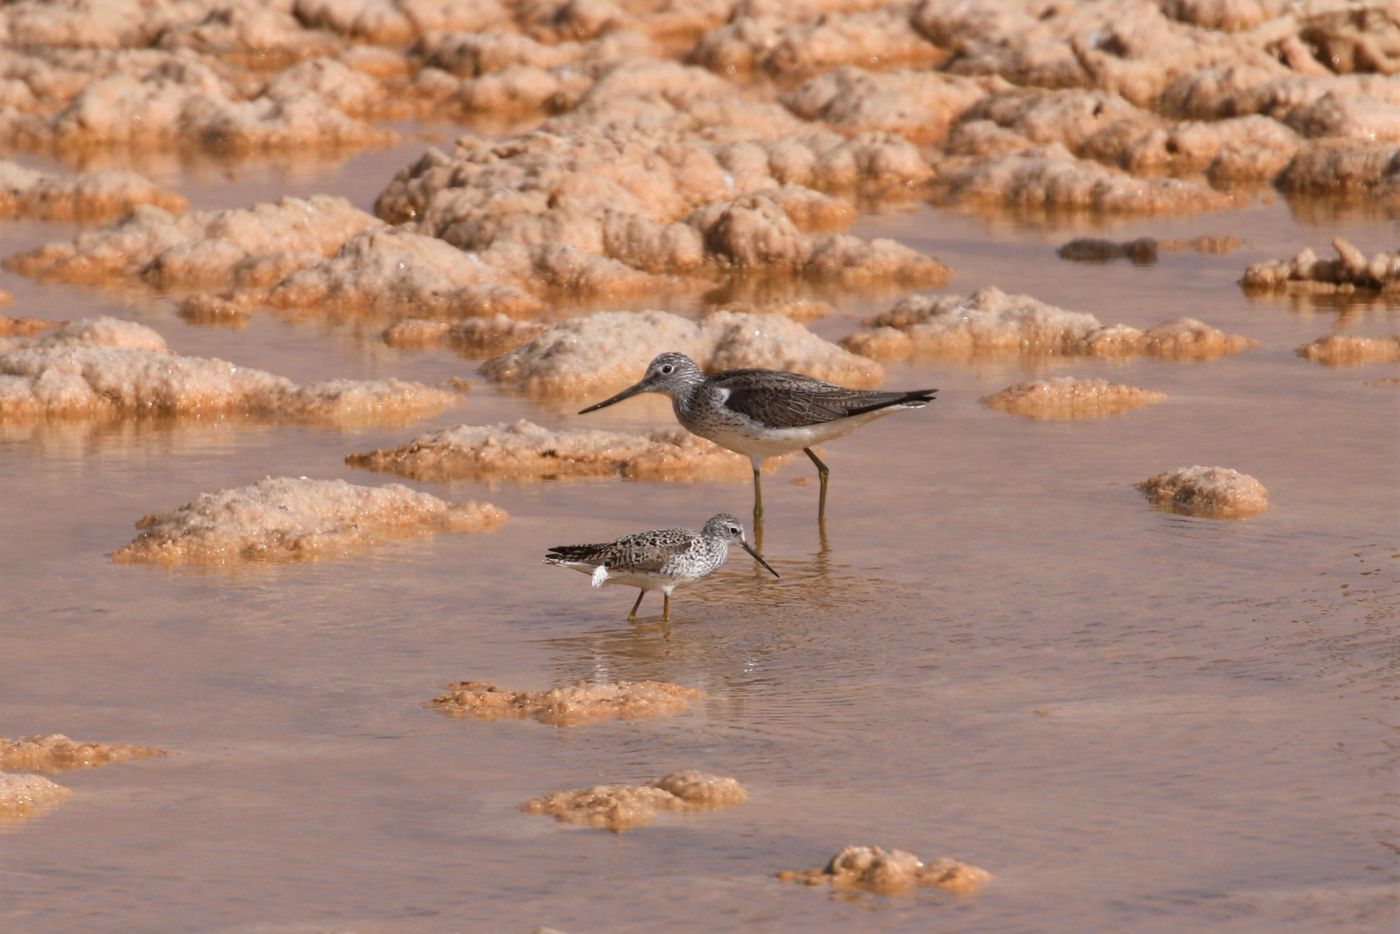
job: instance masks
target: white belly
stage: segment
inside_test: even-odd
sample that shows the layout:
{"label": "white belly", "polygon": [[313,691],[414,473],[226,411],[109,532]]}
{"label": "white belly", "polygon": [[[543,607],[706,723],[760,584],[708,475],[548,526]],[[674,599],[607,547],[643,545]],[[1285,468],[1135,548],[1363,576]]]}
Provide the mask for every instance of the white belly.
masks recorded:
{"label": "white belly", "polygon": [[893,408],[804,427],[780,429],[747,430],[734,426],[706,426],[703,436],[725,448],[738,452],[757,462],[767,458],[793,452],[842,437],[864,424],[892,412]]}

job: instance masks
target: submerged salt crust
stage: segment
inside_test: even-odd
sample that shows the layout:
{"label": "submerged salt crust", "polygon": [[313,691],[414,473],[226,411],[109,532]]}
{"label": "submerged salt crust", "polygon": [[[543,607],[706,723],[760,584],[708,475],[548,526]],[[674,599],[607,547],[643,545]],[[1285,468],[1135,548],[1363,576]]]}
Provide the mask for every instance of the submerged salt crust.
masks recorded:
{"label": "submerged salt crust", "polygon": [[141,534],[112,556],[118,563],[142,563],[220,565],[238,562],[307,560],[348,554],[395,539],[439,532],[478,532],[494,530],[506,520],[505,512],[489,504],[470,502],[453,504],[397,484],[380,487],[357,486],[338,480],[281,477],[266,478],[254,485],[205,494],[170,512],[145,516],[137,524]]}
{"label": "submerged salt crust", "polygon": [[565,727],[617,719],[626,720],[646,719],[683,712],[705,696],[704,692],[668,683],[653,681],[583,682],[542,691],[512,691],[487,682],[466,681],[449,684],[446,690],[425,705],[451,716],[490,721],[504,719],[531,719],[554,726]]}
{"label": "submerged salt crust", "polygon": [[42,776],[29,774],[15,774],[0,772],[0,823],[23,819],[70,797],[71,791]]}
{"label": "submerged salt crust", "polygon": [[1195,319],[1183,318],[1144,331],[1121,324],[1105,326],[1091,314],[1064,310],[1025,295],[1009,295],[996,288],[984,288],[969,296],[911,296],[895,304],[890,310],[863,323],[867,329],[847,337],[842,343],[848,350],[880,360],[896,360],[914,356],[965,358],[1002,355],[1076,355],[1118,357],[1145,355],[1174,359],[1210,359],[1250,348],[1255,342],[1245,337],[1226,334]]}
{"label": "submerged salt crust", "polygon": [[755,315],[715,312],[696,321],[664,312],[602,312],[556,324],[528,343],[485,362],[480,372],[495,382],[539,395],[579,396],[638,380],[653,357],[669,350],[688,354],[705,370],[756,367],[794,371],[854,387],[876,386],[884,375],[880,365],[846,351],[813,334],[802,325],[778,315]]}
{"label": "submerged salt crust", "polygon": [[1153,476],[1136,485],[1155,506],[1179,513],[1212,518],[1241,519],[1264,512],[1269,508],[1268,491],[1256,478],[1229,468],[1197,466],[1174,468]]}
{"label": "submerged salt crust", "polygon": [[962,895],[975,893],[991,879],[991,874],[980,868],[945,858],[926,863],[910,852],[896,849],[886,850],[877,846],[848,846],[833,856],[825,867],[801,871],[784,871],[777,874],[781,880],[815,886],[825,884],[837,889],[855,889],[884,894],[893,894],[907,892],[917,887],[934,887]]}
{"label": "submerged salt crust", "polygon": [[100,766],[146,758],[167,756],[166,750],[130,745],[83,742],[76,742],[61,734],[37,735],[10,740],[0,737],[0,768],[48,772]]}
{"label": "submerged salt crust", "polygon": [[1376,337],[1366,337],[1338,334],[1334,334],[1314,341],[1297,349],[1298,356],[1329,366],[1353,366],[1376,363],[1400,362],[1400,335],[1391,335]]}
{"label": "submerged salt crust", "polygon": [[1035,419],[1070,419],[1101,418],[1133,409],[1162,403],[1167,398],[1164,393],[1109,382],[1104,379],[1085,379],[1070,377],[1055,377],[1047,379],[1022,382],[980,400],[986,407]]}
{"label": "submerged salt crust", "polygon": [[111,317],[72,322],[29,338],[0,339],[0,423],[39,418],[106,418],[145,415],[194,416],[220,414],[241,414],[273,419],[364,422],[392,420],[439,411],[457,400],[454,393],[396,379],[371,381],[329,380],[302,386],[272,374],[220,360],[176,355],[155,330]]}
{"label": "submerged salt crust", "polygon": [[0,160],[0,217],[27,217],[54,220],[78,219],[97,220],[119,216],[142,204],[150,204],[175,213],[185,210],[187,203],[185,198],[131,172],[109,171],[62,177],[49,175]]}
{"label": "submerged salt crust", "polygon": [[[402,446],[347,456],[347,464],[402,475],[420,481],[451,482],[471,480],[529,482],[575,478],[618,477],[649,481],[748,480],[753,473],[748,459],[681,430],[657,430],[642,435],[589,429],[551,430],[522,419],[513,423],[484,426],[458,426],[425,434]],[[765,467],[774,470],[780,460],[775,457]]]}
{"label": "submerged salt crust", "polygon": [[670,773],[660,779],[640,786],[604,785],[558,792],[535,798],[520,806],[529,813],[552,816],[561,822],[620,832],[630,828],[648,825],[662,811],[696,812],[716,810],[740,804],[747,800],[747,792],[737,780],[693,770]]}

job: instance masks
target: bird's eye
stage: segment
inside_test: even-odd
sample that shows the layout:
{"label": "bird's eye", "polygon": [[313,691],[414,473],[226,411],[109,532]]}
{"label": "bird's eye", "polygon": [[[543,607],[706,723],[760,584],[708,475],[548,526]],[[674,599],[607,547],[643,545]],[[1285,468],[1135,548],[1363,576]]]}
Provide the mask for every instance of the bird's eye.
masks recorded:
{"label": "bird's eye", "polygon": [[737,527],[731,526],[729,530],[731,534],[737,535],[741,534],[742,530]]}
{"label": "bird's eye", "polygon": [[674,366],[671,364],[666,364],[660,367],[660,371],[663,375],[667,375],[671,374],[674,370]]}

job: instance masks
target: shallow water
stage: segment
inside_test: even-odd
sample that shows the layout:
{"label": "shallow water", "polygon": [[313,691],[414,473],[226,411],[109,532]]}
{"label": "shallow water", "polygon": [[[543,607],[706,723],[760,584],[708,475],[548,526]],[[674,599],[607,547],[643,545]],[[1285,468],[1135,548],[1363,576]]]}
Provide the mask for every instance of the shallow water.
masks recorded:
{"label": "shallow water", "polygon": [[[1260,341],[1258,349],[1207,363],[1085,360],[905,363],[889,367],[888,386],[940,386],[936,404],[878,422],[826,450],[833,477],[828,541],[818,536],[811,469],[801,457],[766,482],[764,549],[781,581],[738,559],[704,585],[677,593],[671,624],[622,622],[633,596],[542,565],[544,547],[750,510],[747,484],[413,484],[444,498],[487,498],[512,514],[498,533],[418,539],[354,558],[230,571],[112,565],[139,516],[273,473],[390,483],[394,478],[344,466],[346,453],[397,444],[430,427],[529,418],[551,426],[638,428],[671,423],[665,403],[645,399],[579,420],[568,409],[498,392],[452,351],[392,351],[376,339],[380,324],[256,316],[244,329],[187,326],[163,299],[137,301],[0,274],[16,314],[58,319],[111,312],[155,326],[178,352],[218,356],[304,381],[326,377],[473,378],[458,408],[410,426],[350,429],[220,421],[90,427],[67,425],[0,431],[0,736],[45,732],[166,747],[174,757],[61,775],[74,798],[41,817],[0,828],[0,930],[496,930],[931,929],[1383,928],[1396,915],[1395,733],[1400,532],[1400,394],[1365,383],[1398,374],[1394,365],[1330,369],[1295,358],[1293,349],[1327,332],[1394,333],[1400,308],[1245,297],[1235,284],[1246,264],[1346,236],[1369,253],[1394,243],[1395,222],[1274,202],[1231,214],[1116,224],[993,221],[919,208],[866,217],[855,232],[895,237],[955,267],[954,294],[990,285],[1142,328],[1187,314]],[[455,721],[420,708],[444,683],[470,677],[530,690],[576,679],[665,679],[709,692],[699,709],[671,719],[557,729],[526,721]],[[716,814],[674,815],[622,836],[566,827],[516,810],[535,794],[609,781],[642,782],[684,767],[736,776],[751,791],[749,803]],[[816,866],[846,843],[872,843],[973,862],[995,875],[982,895],[844,896],[777,882],[775,871]],[[202,207],[240,206],[283,194],[344,193],[364,208],[423,142],[307,171],[172,166],[152,173]],[[1040,372],[1104,377],[1168,393],[1166,404],[1098,422],[1036,422],[982,409],[977,398]],[[1244,523],[1194,519],[1151,510],[1131,484],[1168,467],[1199,463],[1240,468],[1270,488],[1271,511]],[[1065,264],[1053,249],[1075,235],[1179,237],[1215,232],[1241,235],[1249,246],[1225,257],[1168,252],[1153,266]],[[839,312],[812,327],[835,340],[889,298],[829,294]],[[71,234],[66,224],[0,224],[2,255]]]}

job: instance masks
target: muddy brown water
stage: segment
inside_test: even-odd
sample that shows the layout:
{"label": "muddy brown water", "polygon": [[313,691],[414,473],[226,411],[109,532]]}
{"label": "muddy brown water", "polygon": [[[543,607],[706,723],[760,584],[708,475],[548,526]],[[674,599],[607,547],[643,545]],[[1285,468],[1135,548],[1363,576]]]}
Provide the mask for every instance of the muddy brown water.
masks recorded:
{"label": "muddy brown water", "polygon": [[[119,566],[108,561],[142,515],[273,473],[388,483],[396,478],[344,466],[344,454],[400,443],[429,427],[530,418],[547,425],[637,429],[671,423],[665,402],[644,399],[589,417],[494,390],[452,351],[394,351],[375,339],[380,326],[258,315],[243,329],[189,326],[162,300],[137,301],[0,274],[15,313],[59,320],[108,312],[155,326],[178,352],[219,356],[304,381],[327,377],[471,378],[475,386],[456,409],[405,427],[350,429],[218,421],[0,429],[0,736],[45,732],[170,748],[174,757],[60,775],[75,796],[43,816],[0,828],[0,931],[120,930],[605,931],[752,929],[1383,929],[1396,917],[1397,661],[1400,525],[1400,393],[1365,383],[1399,374],[1394,366],[1327,368],[1294,357],[1294,348],[1334,330],[1383,335],[1400,327],[1395,304],[1246,297],[1235,284],[1246,264],[1346,237],[1370,253],[1395,243],[1393,220],[1273,200],[1233,214],[1121,223],[990,220],[915,207],[865,217],[855,232],[895,237],[956,267],[950,293],[991,285],[1143,328],[1185,314],[1262,342],[1254,351],[1201,364],[1146,360],[918,361],[889,366],[888,386],[940,386],[934,406],[885,419],[826,449],[833,476],[828,542],[819,540],[809,465],[799,458],[766,483],[765,553],[784,576],[776,582],[738,558],[705,584],[677,592],[671,624],[622,622],[632,596],[540,563],[545,547],[750,510],[746,484],[412,484],[447,499],[484,498],[509,510],[512,521],[493,535],[437,535],[342,560],[224,570]],[[659,679],[705,689],[708,700],[680,717],[560,730],[531,722],[450,720],[419,707],[445,683],[471,677],[529,690],[577,679]],[[751,792],[748,804],[714,814],[670,816],[621,837],[529,818],[517,805],[560,788],[643,780],[686,767],[737,777]],[[778,883],[775,871],[817,865],[849,842],[970,861],[995,875],[982,895],[847,896]],[[423,143],[307,170],[152,167],[199,207],[240,207],[282,194],[344,193],[364,208]],[[1035,374],[1099,376],[1168,393],[1166,404],[1101,421],[1037,423],[981,408],[977,398]],[[1131,484],[1168,467],[1198,463],[1239,468],[1269,487],[1272,509],[1245,523],[1193,519],[1151,510]],[[1066,264],[1053,249],[1075,235],[1187,237],[1219,231],[1249,241],[1233,255],[1164,254],[1155,266]],[[839,312],[812,327],[837,340],[890,298],[828,294]],[[68,225],[5,221],[0,254],[72,234]]]}

